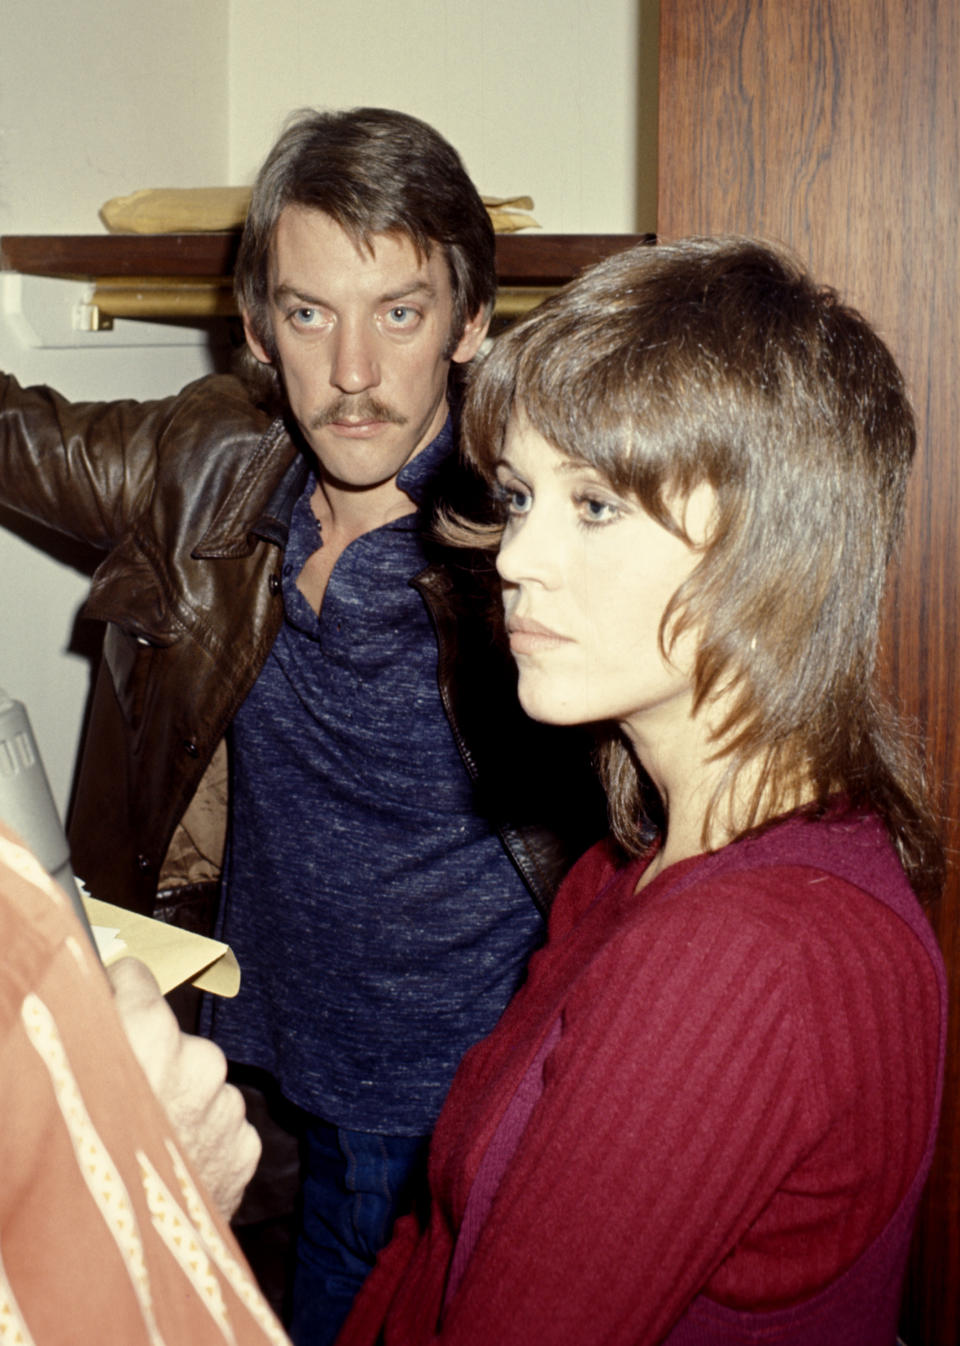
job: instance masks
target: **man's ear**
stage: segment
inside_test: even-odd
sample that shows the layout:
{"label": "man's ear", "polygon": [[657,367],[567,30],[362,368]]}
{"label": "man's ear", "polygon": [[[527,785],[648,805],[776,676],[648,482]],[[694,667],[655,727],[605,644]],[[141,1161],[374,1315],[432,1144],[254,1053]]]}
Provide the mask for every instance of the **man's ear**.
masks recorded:
{"label": "man's ear", "polygon": [[460,339],[451,357],[452,361],[458,363],[467,363],[475,356],[487,334],[493,311],[484,307],[477,311],[475,315],[467,321]]}
{"label": "man's ear", "polygon": [[273,361],[254,331],[253,325],[247,310],[242,310],[242,320],[246,341],[252,353],[258,362],[265,365],[272,365]]}

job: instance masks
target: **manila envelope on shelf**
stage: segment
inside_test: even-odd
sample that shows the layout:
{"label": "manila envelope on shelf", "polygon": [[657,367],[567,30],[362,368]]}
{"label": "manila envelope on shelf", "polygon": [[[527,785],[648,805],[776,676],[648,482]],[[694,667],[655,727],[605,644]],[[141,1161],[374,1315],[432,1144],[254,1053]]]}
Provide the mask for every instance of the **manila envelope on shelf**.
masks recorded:
{"label": "manila envelope on shelf", "polygon": [[235,956],[228,945],[163,922],[134,913],[83,894],[83,900],[102,961],[107,966],[125,956],[133,956],[145,963],[154,975],[163,995],[187,981],[202,990],[228,998],[236,997],[240,984],[240,970]]}

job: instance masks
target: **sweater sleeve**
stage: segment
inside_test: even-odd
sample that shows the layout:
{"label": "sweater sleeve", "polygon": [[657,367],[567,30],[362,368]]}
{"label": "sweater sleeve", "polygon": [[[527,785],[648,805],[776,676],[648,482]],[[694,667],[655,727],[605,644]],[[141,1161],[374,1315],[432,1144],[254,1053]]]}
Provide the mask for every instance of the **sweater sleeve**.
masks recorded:
{"label": "sweater sleeve", "polygon": [[[532,1341],[581,1346],[590,1342],[636,1346],[659,1341],[760,1212],[815,1133],[821,1108],[788,966],[761,926],[739,922],[736,915],[687,903],[606,947],[577,980],[564,1005],[562,1038],[545,1065],[543,1093],[500,1186],[468,1267],[434,1339],[446,1346],[527,1346]],[[387,1345],[430,1339],[407,1331],[409,1323],[423,1324],[422,1285],[414,1274],[402,1281],[383,1335]],[[451,1099],[451,1106],[464,1109],[461,1125],[469,1126],[469,1100]]]}

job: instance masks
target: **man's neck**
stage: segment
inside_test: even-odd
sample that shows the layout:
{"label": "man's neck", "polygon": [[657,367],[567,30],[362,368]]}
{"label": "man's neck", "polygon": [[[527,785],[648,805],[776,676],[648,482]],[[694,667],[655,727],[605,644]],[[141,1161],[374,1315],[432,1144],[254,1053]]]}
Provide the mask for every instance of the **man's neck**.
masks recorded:
{"label": "man's neck", "polygon": [[311,498],[311,509],[322,530],[325,544],[334,538],[344,538],[344,547],[360,536],[415,511],[416,505],[409,495],[397,486],[395,479],[372,488],[360,489],[347,488],[333,484],[320,477]]}
{"label": "man's neck", "polygon": [[359,537],[399,518],[414,512],[416,507],[412,499],[392,481],[372,490],[352,491],[334,488],[320,479],[311,497],[311,509],[321,529],[322,544],[307,560],[297,580],[297,587],[315,612],[319,614],[328,582],[336,562],[349,545]]}

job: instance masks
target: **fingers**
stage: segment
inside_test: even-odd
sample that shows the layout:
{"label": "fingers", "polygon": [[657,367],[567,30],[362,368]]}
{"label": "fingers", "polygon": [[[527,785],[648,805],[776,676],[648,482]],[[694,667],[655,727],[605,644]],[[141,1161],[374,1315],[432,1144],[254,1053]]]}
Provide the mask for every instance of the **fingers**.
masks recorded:
{"label": "fingers", "polygon": [[183,1096],[185,1107],[190,1107],[199,1116],[207,1111],[218,1095],[224,1089],[227,1075],[227,1061],[221,1049],[209,1039],[180,1033],[179,1038],[175,1089],[177,1094]]}
{"label": "fingers", "polygon": [[135,958],[125,958],[108,968],[108,976],[114,991],[115,1005],[129,1043],[154,1092],[164,1101],[164,1096],[176,1083],[182,1035],[173,1012],[161,994],[157,983],[147,966]]}
{"label": "fingers", "polygon": [[129,1005],[148,1004],[161,995],[158,983],[149,968],[138,959],[128,956],[117,961],[106,969],[108,978],[118,999]]}
{"label": "fingers", "polygon": [[227,1061],[221,1049],[208,1039],[182,1033],[150,970],[137,960],[128,958],[113,965],[109,971],[118,1012],[130,1045],[153,1090],[163,1106],[179,1140],[221,1212],[229,1218],[236,1209],[260,1159],[261,1141],[255,1129],[247,1122],[245,1102],[239,1090],[226,1083]]}
{"label": "fingers", "polygon": [[[229,1219],[239,1205],[245,1188],[255,1172],[261,1154],[261,1140],[254,1127],[247,1121],[245,1101],[241,1092],[232,1085],[221,1083],[201,1111],[183,1109],[180,1115],[178,1128],[193,1161],[221,1212]],[[199,1087],[193,1094],[194,1102],[202,1096]]]}
{"label": "fingers", "polygon": [[255,1172],[261,1156],[262,1142],[256,1130],[246,1119],[245,1102],[239,1090],[227,1085],[218,1097],[216,1107],[219,1112],[218,1125],[212,1128],[213,1132],[219,1131],[222,1138],[207,1168],[208,1185],[221,1213],[229,1219],[239,1206],[244,1192]]}

